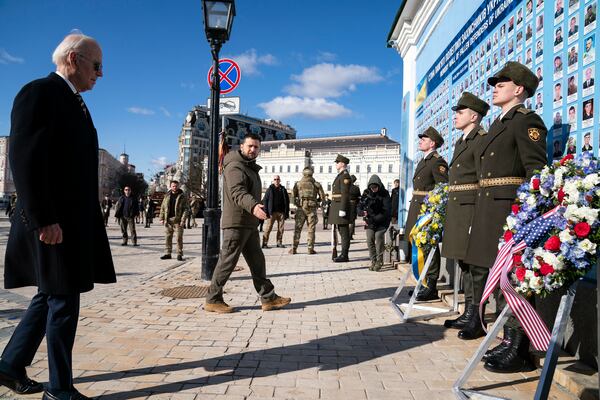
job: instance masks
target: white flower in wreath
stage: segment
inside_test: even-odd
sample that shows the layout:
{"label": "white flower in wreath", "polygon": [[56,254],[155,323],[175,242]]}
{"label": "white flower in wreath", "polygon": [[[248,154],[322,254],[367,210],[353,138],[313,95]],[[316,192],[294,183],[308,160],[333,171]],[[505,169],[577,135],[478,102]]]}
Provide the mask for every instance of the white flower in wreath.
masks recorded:
{"label": "white flower in wreath", "polygon": [[568,228],[564,230],[562,230],[559,234],[559,236],[561,243],[568,243],[572,242],[573,238],[573,236]]}
{"label": "white flower in wreath", "polygon": [[572,180],[566,182],[563,188],[563,191],[565,195],[567,204],[572,204],[578,202],[580,194],[580,192],[578,186],[578,181]]}
{"label": "white flower in wreath", "polygon": [[568,220],[570,220],[575,222],[579,222],[580,220],[579,212],[579,208],[577,205],[573,204],[569,204],[566,209],[564,215],[564,217]]}
{"label": "white flower in wreath", "polygon": [[543,256],[543,258],[544,262],[551,265],[555,270],[559,270],[562,269],[563,265],[562,261],[554,254],[550,252],[545,252]]}
{"label": "white flower in wreath", "polygon": [[526,201],[529,206],[533,207],[537,204],[537,200],[535,195],[532,195],[528,196]]}
{"label": "white flower in wreath", "polygon": [[596,244],[592,243],[589,239],[585,239],[579,243],[578,247],[588,253],[592,255],[596,253]]}
{"label": "white flower in wreath", "polygon": [[[534,278],[535,278],[535,275],[533,270],[531,270],[527,269],[525,275],[525,280],[529,280],[529,281]],[[539,268],[539,263],[538,266]]]}
{"label": "white flower in wreath", "polygon": [[560,168],[557,168],[554,174],[555,179],[553,187],[553,190],[557,190],[561,187],[563,186],[563,176],[566,171],[567,170],[563,167],[558,167]]}
{"label": "white flower in wreath", "polygon": [[580,214],[582,218],[583,218],[591,225],[596,221],[598,217],[598,213],[600,210],[596,209],[593,209],[589,207],[582,207],[580,210]]}
{"label": "white flower in wreath", "polygon": [[530,279],[529,283],[529,287],[534,290],[541,289],[544,285],[543,278],[541,277],[534,277]]}
{"label": "white flower in wreath", "polygon": [[511,230],[516,226],[517,222],[516,218],[514,216],[510,215],[507,218],[506,223],[509,230]]}
{"label": "white flower in wreath", "polygon": [[587,191],[588,190],[589,190],[596,186],[600,183],[600,178],[599,178],[597,173],[592,173],[594,174],[587,175],[583,180],[583,185]]}

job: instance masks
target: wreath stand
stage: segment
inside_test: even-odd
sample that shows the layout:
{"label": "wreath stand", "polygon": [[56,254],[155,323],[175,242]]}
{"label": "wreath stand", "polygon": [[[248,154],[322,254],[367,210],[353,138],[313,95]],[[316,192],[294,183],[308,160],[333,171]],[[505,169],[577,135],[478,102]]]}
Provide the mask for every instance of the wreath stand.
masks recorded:
{"label": "wreath stand", "polygon": [[[534,400],[543,400],[548,398],[558,358],[566,327],[574,300],[579,280],[577,280],[568,288],[567,293],[562,296],[556,317],[548,350],[545,359],[539,382],[535,393]],[[467,365],[453,386],[453,391],[457,399],[465,400],[473,398],[495,400],[508,400],[507,398],[494,396],[483,392],[465,389],[463,387],[500,331],[512,314],[512,312],[507,304],[504,309]]]}
{"label": "wreath stand", "polygon": [[[431,249],[426,260],[424,267],[420,274],[410,299],[409,303],[398,303],[396,302],[409,277],[412,272],[412,267],[409,265],[405,274],[402,276],[400,284],[389,301],[392,308],[400,318],[402,323],[409,321],[426,320],[437,317],[454,315],[459,313],[458,308],[458,292],[459,288],[458,269],[458,263],[455,263],[454,283],[453,291],[454,303],[452,308],[431,307],[419,304],[415,304],[418,293],[423,284],[423,280],[433,259],[435,252],[438,246]],[[432,313],[410,317],[410,315],[413,309],[433,312]],[[405,306],[405,310],[401,309]]]}

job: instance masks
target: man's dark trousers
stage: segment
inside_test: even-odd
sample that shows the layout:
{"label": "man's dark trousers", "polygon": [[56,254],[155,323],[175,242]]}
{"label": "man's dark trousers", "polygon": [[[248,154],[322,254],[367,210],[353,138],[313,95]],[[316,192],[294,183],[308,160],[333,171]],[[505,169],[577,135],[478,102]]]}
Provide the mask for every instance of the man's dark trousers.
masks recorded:
{"label": "man's dark trousers", "polygon": [[46,335],[49,369],[49,380],[48,389],[53,393],[72,390],[73,383],[72,372],[72,353],[79,316],[80,294],[64,295],[50,295],[38,292],[33,298],[26,312],[14,332],[1,357],[3,365],[18,374],[25,374],[25,367],[31,364],[42,340]]}
{"label": "man's dark trousers", "polygon": [[349,250],[350,244],[350,228],[349,224],[338,224],[337,227],[340,234],[341,244],[341,252],[340,256],[348,257]]}
{"label": "man's dark trousers", "polygon": [[215,268],[207,297],[207,303],[223,302],[223,288],[228,280],[236,265],[242,253],[250,269],[254,286],[263,301],[271,300],[275,296],[274,287],[270,280],[266,278],[266,273],[265,258],[261,248],[259,234],[257,228],[228,228],[223,230],[223,242],[218,262]]}

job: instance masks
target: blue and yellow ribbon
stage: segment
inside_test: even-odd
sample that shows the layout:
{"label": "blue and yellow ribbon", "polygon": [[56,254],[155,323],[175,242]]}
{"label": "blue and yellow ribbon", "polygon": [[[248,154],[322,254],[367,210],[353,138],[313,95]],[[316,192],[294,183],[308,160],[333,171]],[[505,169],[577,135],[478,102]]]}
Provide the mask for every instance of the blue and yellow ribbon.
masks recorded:
{"label": "blue and yellow ribbon", "polygon": [[[424,248],[418,245],[418,236],[432,220],[432,213],[427,213],[422,215],[418,218],[409,235],[409,241],[412,247],[412,252],[411,250],[412,258],[412,264],[413,274],[417,280],[418,280],[421,273],[425,265],[426,257],[424,252]],[[425,279],[422,285],[426,285]]]}

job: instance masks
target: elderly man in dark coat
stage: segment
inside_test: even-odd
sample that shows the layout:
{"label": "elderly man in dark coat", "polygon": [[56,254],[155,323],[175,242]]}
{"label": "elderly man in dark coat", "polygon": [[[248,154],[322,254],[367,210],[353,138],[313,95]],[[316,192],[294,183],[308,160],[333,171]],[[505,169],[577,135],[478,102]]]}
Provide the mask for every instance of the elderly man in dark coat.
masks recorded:
{"label": "elderly man in dark coat", "polygon": [[[79,314],[80,293],[92,290],[95,283],[111,283],[116,281],[111,253],[98,200],[98,139],[90,113],[79,93],[93,88],[96,80],[102,76],[102,52],[96,40],[82,34],[70,34],[55,50],[52,58],[57,67],[57,72],[25,85],[16,96],[12,110],[9,158],[19,199],[11,227],[5,258],[5,285],[7,289],[37,285],[38,291],[2,353],[0,364],[0,383],[19,394],[29,394],[43,390],[42,385],[28,378],[25,369],[32,361],[42,340],[46,335],[49,371],[49,380],[42,400],[87,399],[73,387],[72,354]],[[57,174],[70,170],[67,198],[63,186],[56,183]]]}
{"label": "elderly man in dark coat", "polygon": [[[433,190],[436,184],[448,182],[448,167],[446,162],[437,151],[437,148],[441,147],[444,142],[443,138],[435,128],[429,127],[423,133],[419,134],[419,150],[424,153],[423,159],[416,165],[413,180],[413,195],[410,204],[407,220],[405,227],[405,236],[407,238],[415,224],[425,197],[430,190]],[[418,295],[417,300],[422,301],[437,299],[437,280],[439,276],[440,268],[440,255],[438,249],[435,254],[427,273],[425,280],[426,284],[421,290]]]}

